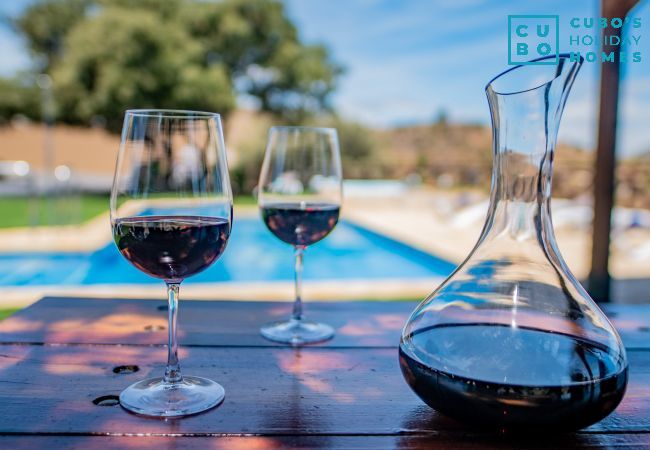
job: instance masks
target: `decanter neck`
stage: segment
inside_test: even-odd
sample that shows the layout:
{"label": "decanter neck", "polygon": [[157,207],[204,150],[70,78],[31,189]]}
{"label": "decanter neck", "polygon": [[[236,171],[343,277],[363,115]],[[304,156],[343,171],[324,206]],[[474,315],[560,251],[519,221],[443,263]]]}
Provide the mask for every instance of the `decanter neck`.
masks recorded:
{"label": "decanter neck", "polygon": [[545,228],[548,234],[552,234],[550,218],[550,206],[553,148],[544,153],[525,154],[504,149],[495,151],[489,217],[489,231],[494,234],[506,234],[519,240],[525,238],[532,238]]}
{"label": "decanter neck", "polygon": [[504,104],[499,111],[499,122],[493,123],[494,153],[492,181],[492,201],[535,203],[540,204],[548,200],[551,195],[552,165],[557,129],[549,127],[548,122],[534,117],[532,113],[521,116],[521,109],[516,107],[514,111],[508,111],[508,107]]}
{"label": "decanter neck", "polygon": [[[535,87],[518,91],[496,90],[510,87],[508,80],[515,75],[506,73],[492,81],[486,88],[492,121],[494,156],[490,211],[484,234],[495,234],[509,236],[518,240],[543,234],[552,236],[550,205],[553,157],[559,124],[566,98],[579,64],[571,64],[565,60],[556,67],[547,68],[549,81]],[[524,83],[530,82],[531,74],[521,73]]]}

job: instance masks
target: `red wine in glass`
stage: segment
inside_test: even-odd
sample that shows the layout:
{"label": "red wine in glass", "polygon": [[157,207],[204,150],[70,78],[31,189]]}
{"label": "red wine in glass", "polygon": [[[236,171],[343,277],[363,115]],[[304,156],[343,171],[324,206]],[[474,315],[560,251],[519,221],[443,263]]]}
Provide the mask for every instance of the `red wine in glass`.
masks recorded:
{"label": "red wine in glass", "polygon": [[291,319],[270,323],[261,328],[261,334],[267,339],[296,346],[328,340],[334,336],[334,329],[327,324],[305,320],[303,316],[301,291],[303,259],[304,252],[307,247],[325,238],[337,224],[342,200],[342,174],[337,134],[336,129],[308,127],[272,127],[270,131],[263,165],[260,175],[258,201],[263,221],[271,232],[282,241],[293,246],[295,250],[295,298]]}
{"label": "red wine in glass", "polygon": [[144,216],[119,218],[113,225],[114,240],[121,254],[138,269],[153,277],[165,280],[181,280],[203,271],[219,258],[226,246],[230,232],[230,223],[223,218],[194,216]]}
{"label": "red wine in glass", "polygon": [[319,241],[328,235],[338,222],[340,206],[335,204],[301,202],[303,203],[280,203],[261,206],[262,217],[267,227],[276,237],[289,244],[296,246],[309,246]]}

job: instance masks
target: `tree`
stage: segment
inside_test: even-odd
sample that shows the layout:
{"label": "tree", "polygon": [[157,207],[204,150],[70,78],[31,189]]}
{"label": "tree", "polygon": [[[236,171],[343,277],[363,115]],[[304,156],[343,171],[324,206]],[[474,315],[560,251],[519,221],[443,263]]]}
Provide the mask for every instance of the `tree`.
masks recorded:
{"label": "tree", "polygon": [[38,71],[48,73],[63,51],[64,41],[68,31],[77,23],[85,17],[92,0],[66,0],[64,1],[51,1],[36,3],[27,8],[23,14],[15,20],[14,27],[26,37],[31,52],[37,59]]}
{"label": "tree", "polygon": [[39,89],[33,84],[28,84],[16,79],[8,79],[0,78],[0,123],[10,119],[17,114],[23,114],[34,119],[40,118],[41,100]]}
{"label": "tree", "polygon": [[276,0],[226,0],[218,2],[206,2],[198,0],[45,0],[31,6],[15,22],[15,26],[26,38],[33,53],[41,63],[38,69],[53,75],[60,119],[73,123],[85,123],[94,116],[103,115],[114,129],[125,107],[166,107],[215,110],[226,113],[232,109],[237,95],[255,99],[261,109],[279,115],[290,122],[298,122],[313,114],[329,109],[329,96],[342,69],[330,60],[327,50],[323,46],[301,44],[296,29],[287,16],[282,3]]}
{"label": "tree", "polygon": [[335,87],[337,77],[342,74],[342,68],[331,61],[327,49],[320,45],[305,45],[300,42],[296,28],[286,15],[283,4],[274,0],[229,0],[217,4],[193,1],[188,3],[180,10],[181,18],[187,25],[192,35],[202,43],[209,59],[223,62],[227,67],[239,92],[255,98],[259,103],[261,109],[278,115],[290,122],[299,123],[315,112],[332,109],[327,99]]}
{"label": "tree", "polygon": [[146,108],[192,109],[228,112],[234,107],[234,98],[230,81],[224,66],[218,63],[207,66],[203,64],[201,46],[176,22],[165,22],[156,14],[143,10],[128,11],[123,8],[108,8],[99,15],[86,19],[78,24],[68,33],[64,54],[52,70],[59,107],[59,118],[74,123],[86,123],[96,115],[104,116],[110,129],[119,130],[124,109],[137,107]]}
{"label": "tree", "polygon": [[442,108],[438,110],[434,122],[434,126],[445,127],[448,125],[449,120],[447,111],[443,108]]}
{"label": "tree", "polygon": [[326,125],[337,129],[339,141],[342,163],[345,178],[380,178],[383,174],[383,164],[377,149],[377,143],[371,131],[363,125],[355,122],[345,120],[339,117],[335,117],[326,122]]}

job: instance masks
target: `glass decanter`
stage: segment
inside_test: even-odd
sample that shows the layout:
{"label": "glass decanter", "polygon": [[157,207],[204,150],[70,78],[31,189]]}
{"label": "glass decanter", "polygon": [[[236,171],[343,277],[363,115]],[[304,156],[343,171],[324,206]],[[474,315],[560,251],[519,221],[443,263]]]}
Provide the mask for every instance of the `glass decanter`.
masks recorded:
{"label": "glass decanter", "polygon": [[448,279],[416,308],[404,326],[400,346],[400,365],[406,381],[422,400],[441,413],[471,424],[502,429],[578,429],[596,422],[611,413],[622,399],[627,384],[628,366],[625,350],[616,330],[572,274],[560,254],[553,231],[550,207],[553,154],[562,113],[569,91],[583,61],[563,54],[536,60],[538,64],[513,67],[494,78],[486,87],[492,121],[494,154],[490,204],[487,218],[478,242],[467,258]]}

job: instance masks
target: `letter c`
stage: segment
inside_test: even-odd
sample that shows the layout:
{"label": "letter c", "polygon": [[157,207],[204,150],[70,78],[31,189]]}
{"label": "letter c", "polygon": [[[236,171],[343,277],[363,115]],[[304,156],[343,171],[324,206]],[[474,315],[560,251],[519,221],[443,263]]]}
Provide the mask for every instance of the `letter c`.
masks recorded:
{"label": "letter c", "polygon": [[528,33],[527,32],[523,32],[520,30],[527,30],[528,26],[526,25],[520,25],[516,27],[516,34],[520,37],[527,37],[528,35]]}

